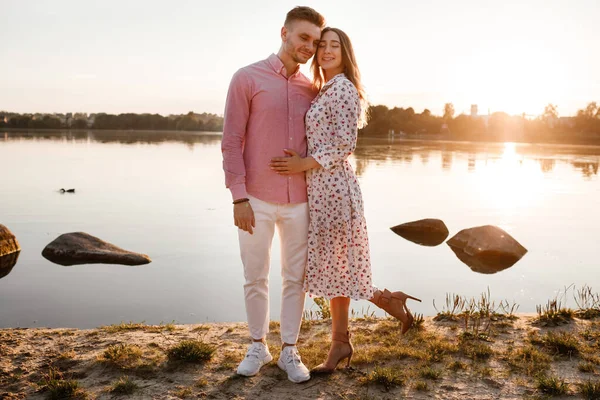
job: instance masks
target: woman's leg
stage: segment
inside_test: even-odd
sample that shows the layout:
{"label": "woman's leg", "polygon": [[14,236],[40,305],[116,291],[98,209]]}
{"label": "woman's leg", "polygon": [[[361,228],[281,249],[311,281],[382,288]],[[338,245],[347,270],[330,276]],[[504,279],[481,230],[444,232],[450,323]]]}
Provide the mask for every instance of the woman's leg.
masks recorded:
{"label": "woman's leg", "polygon": [[313,372],[332,372],[340,361],[351,356],[353,352],[353,348],[349,341],[348,333],[350,299],[346,297],[337,297],[330,300],[330,308],[332,320],[332,343],[326,361],[314,369]]}
{"label": "woman's leg", "polygon": [[348,331],[349,317],[349,311],[350,299],[347,297],[337,297],[330,300],[330,308],[332,320],[332,332],[342,333],[344,334]]}
{"label": "woman's leg", "polygon": [[383,292],[374,287],[374,292],[373,297],[368,300],[402,322],[402,334],[409,330],[413,323],[414,319],[410,311],[406,305],[406,301],[408,298],[421,302],[421,300],[400,291],[395,292],[391,292],[386,289]]}

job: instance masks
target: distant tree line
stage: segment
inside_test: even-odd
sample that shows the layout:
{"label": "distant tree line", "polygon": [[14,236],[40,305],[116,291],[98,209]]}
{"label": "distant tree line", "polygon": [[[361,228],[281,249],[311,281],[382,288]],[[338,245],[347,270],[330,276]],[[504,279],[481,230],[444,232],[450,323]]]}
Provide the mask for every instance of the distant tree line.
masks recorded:
{"label": "distant tree line", "polygon": [[451,139],[464,140],[519,141],[529,141],[533,142],[546,141],[600,141],[600,108],[596,102],[591,102],[583,109],[579,110],[575,116],[559,118],[556,105],[549,104],[545,108],[544,113],[536,118],[530,118],[524,114],[519,116],[511,116],[503,112],[497,112],[490,115],[484,115],[474,116],[462,114],[454,118],[454,108],[452,103],[446,103],[443,116],[436,116],[426,109],[420,113],[416,113],[413,108],[394,108],[390,109],[382,105],[370,106],[368,115],[367,124],[359,133],[364,136],[386,136],[392,133],[410,137],[417,137],[425,135],[443,135]]}
{"label": "distant tree line", "polygon": [[187,131],[223,131],[223,118],[215,114],[204,113],[198,114],[192,112],[182,115],[170,115],[165,117],[158,114],[139,114],[127,113],[118,115],[102,113],[88,115],[86,114],[60,114],[56,115],[46,114],[21,114],[0,112],[0,128],[41,129],[99,129],[122,130],[164,130]]}
{"label": "distant tree line", "polygon": [[433,133],[439,134],[444,122],[442,117],[434,116],[427,108],[421,113],[416,113],[412,107],[406,108],[396,108],[390,109],[383,105],[378,105],[369,107],[367,124],[359,133],[370,136],[384,136],[393,130],[396,134],[403,133],[410,135]]}
{"label": "distant tree line", "polygon": [[[548,104],[542,115],[532,119],[525,115],[511,116],[504,112],[475,116],[461,114],[455,117],[455,111],[452,103],[445,104],[442,117],[434,115],[427,109],[420,113],[416,113],[413,108],[389,108],[383,105],[374,105],[369,108],[368,123],[359,133],[363,136],[386,136],[392,133],[410,137],[420,137],[434,135],[442,135],[447,138],[461,140],[518,141],[538,142],[543,141],[574,142],[595,140],[600,142],[600,108],[596,102],[591,102],[583,109],[579,110],[575,116],[559,118],[556,105]],[[223,118],[215,114],[190,112],[181,115],[137,114],[129,113],[116,115],[101,113],[88,115],[83,113],[67,114],[19,114],[0,111],[0,128],[43,129],[95,129],[130,130],[219,131],[223,130]]]}

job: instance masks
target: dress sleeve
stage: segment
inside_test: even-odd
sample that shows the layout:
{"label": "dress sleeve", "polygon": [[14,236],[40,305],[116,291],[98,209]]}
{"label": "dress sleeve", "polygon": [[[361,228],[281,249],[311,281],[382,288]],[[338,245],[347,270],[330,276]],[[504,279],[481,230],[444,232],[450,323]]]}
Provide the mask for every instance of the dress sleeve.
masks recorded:
{"label": "dress sleeve", "polygon": [[221,146],[223,158],[223,167],[225,174],[225,181],[226,187],[230,189],[232,196],[234,200],[247,197],[246,186],[246,173],[243,155],[243,149],[245,141],[246,129],[250,112],[251,101],[250,88],[248,80],[243,70],[239,70],[233,77],[230,84],[227,96],[224,117],[223,137]]}
{"label": "dress sleeve", "polygon": [[341,164],[355,150],[357,137],[358,123],[360,112],[360,101],[358,92],[352,83],[346,79],[342,79],[332,85],[323,96],[327,96],[327,105],[323,111],[330,115],[325,115],[325,120],[329,119],[330,121],[324,129],[331,140],[321,143],[312,156],[322,167],[329,170]]}

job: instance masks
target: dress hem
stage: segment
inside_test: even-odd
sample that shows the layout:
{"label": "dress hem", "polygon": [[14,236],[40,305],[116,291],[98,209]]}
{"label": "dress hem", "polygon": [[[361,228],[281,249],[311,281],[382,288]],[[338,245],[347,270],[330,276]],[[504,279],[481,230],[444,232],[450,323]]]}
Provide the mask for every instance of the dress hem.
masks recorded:
{"label": "dress hem", "polygon": [[367,300],[367,301],[374,297],[372,293],[370,297],[365,297],[361,295],[357,296],[339,295],[329,296],[318,293],[313,293],[307,292],[308,296],[312,298],[323,298],[327,300],[330,300],[337,297],[346,297],[356,301],[363,300]]}

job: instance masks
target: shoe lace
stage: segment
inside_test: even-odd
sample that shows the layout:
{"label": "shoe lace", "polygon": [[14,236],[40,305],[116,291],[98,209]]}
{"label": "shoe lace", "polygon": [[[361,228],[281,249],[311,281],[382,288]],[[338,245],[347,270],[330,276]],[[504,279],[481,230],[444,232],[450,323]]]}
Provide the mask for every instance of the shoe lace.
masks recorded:
{"label": "shoe lace", "polygon": [[252,357],[258,359],[260,359],[260,355],[261,349],[262,348],[252,345],[246,355],[246,358],[248,358]]}
{"label": "shoe lace", "polygon": [[301,358],[296,348],[292,348],[292,349],[286,352],[286,363],[289,364],[293,364],[297,366],[301,364],[302,363]]}

